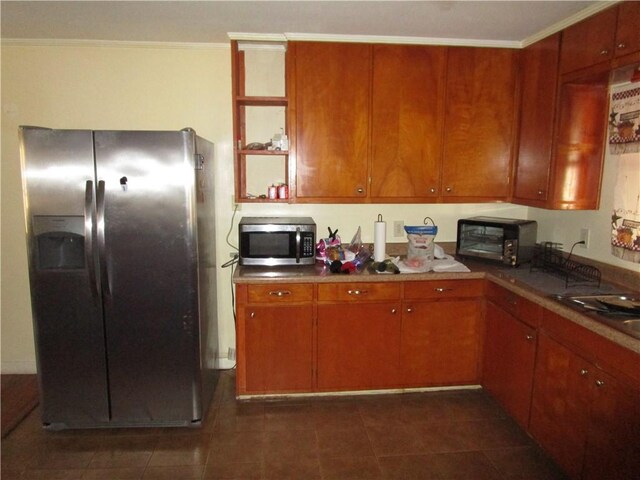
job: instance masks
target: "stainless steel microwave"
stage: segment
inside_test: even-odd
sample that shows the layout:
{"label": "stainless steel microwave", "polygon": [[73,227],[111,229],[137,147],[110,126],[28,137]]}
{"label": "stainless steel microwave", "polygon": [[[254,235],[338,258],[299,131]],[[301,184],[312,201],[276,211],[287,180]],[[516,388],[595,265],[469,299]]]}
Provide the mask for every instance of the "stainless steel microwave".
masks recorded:
{"label": "stainless steel microwave", "polygon": [[239,224],[239,265],[277,266],[292,265],[309,265],[315,263],[315,247],[316,225],[312,218],[308,217],[243,217]]}
{"label": "stainless steel microwave", "polygon": [[537,222],[529,220],[524,220],[484,216],[478,216],[470,218],[458,220],[457,229],[456,255],[464,257],[490,260],[513,266],[532,260],[537,238]]}

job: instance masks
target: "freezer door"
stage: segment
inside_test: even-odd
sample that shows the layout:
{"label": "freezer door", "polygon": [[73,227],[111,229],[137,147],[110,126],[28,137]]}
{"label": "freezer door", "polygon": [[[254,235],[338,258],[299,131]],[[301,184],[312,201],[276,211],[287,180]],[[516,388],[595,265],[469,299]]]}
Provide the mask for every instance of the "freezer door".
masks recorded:
{"label": "freezer door", "polygon": [[104,131],[95,133],[96,166],[98,183],[98,246],[102,276],[112,416],[112,423],[142,424],[183,423],[197,420],[200,415],[198,296],[193,132],[148,132]]}
{"label": "freezer door", "polygon": [[108,422],[109,418],[104,333],[102,314],[95,267],[96,257],[92,239],[95,217],[94,156],[92,131],[55,130],[31,127],[20,127],[23,184],[25,200],[31,295],[43,421],[54,428],[68,426],[86,426]]}

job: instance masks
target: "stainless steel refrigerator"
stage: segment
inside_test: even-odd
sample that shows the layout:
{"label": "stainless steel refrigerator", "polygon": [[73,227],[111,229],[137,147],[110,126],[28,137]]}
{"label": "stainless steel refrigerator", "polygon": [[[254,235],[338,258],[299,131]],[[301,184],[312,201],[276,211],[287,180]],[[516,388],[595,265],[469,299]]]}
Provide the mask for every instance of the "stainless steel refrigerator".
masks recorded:
{"label": "stainless steel refrigerator", "polygon": [[213,145],[188,129],[180,131],[117,131],[57,130],[35,127],[19,127],[32,306],[43,422],[46,429],[122,426],[198,426],[202,420],[216,385],[217,328],[213,168]]}

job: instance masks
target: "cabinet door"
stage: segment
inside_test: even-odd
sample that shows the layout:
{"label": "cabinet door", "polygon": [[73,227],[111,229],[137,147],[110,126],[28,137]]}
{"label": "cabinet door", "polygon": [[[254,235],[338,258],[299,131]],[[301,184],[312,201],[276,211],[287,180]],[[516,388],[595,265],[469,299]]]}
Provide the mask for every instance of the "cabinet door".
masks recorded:
{"label": "cabinet door", "polygon": [[589,379],[593,376],[592,365],[586,362],[571,351],[544,334],[540,334],[538,340],[538,350],[535,369],[530,422],[530,433],[572,478],[579,478],[582,471],[589,411]]}
{"label": "cabinet door", "polygon": [[617,16],[617,8],[609,8],[563,30],[562,35],[562,42],[560,68],[561,73],[566,73],[613,59]]}
{"label": "cabinet door", "polygon": [[296,126],[295,152],[296,158],[296,195],[299,200],[312,199],[356,200],[367,196],[369,115],[371,59],[371,46],[364,44],[350,44],[301,42],[290,45],[295,56],[295,105],[293,106]]}
{"label": "cabinet door", "polygon": [[615,55],[621,56],[638,51],[640,51],[640,2],[636,1],[625,1],[618,4],[618,12]]}
{"label": "cabinet door", "polygon": [[447,75],[447,90],[445,107],[444,152],[442,185],[444,200],[462,197],[484,199],[503,199],[509,196],[511,157],[514,139],[516,74],[517,51],[509,49],[453,47],[449,49]]}
{"label": "cabinet door", "polygon": [[607,120],[609,72],[605,69],[602,73],[562,84],[560,89],[559,116],[552,185],[553,189],[553,197],[548,206],[558,209],[597,209],[599,205],[604,155],[604,150]]}
{"label": "cabinet door", "polygon": [[247,393],[269,393],[307,391],[312,391],[312,361],[313,357],[312,320],[313,309],[311,305],[302,306],[247,306],[245,310],[245,344],[246,386]]}
{"label": "cabinet door", "polygon": [[398,373],[401,315],[398,302],[386,302],[384,303],[332,304],[318,305],[317,348],[317,381],[319,390],[350,390],[382,388],[396,385],[398,381]]}
{"label": "cabinet door", "polygon": [[482,339],[481,318],[481,306],[479,300],[468,300],[423,302],[408,302],[403,305],[401,353],[401,368],[404,386],[416,386],[479,383],[479,357]]}
{"label": "cabinet door", "polygon": [[376,45],[373,51],[372,149],[370,197],[380,200],[406,199],[410,200],[427,199],[437,197],[439,193],[442,125],[446,53],[446,47],[435,47],[396,45]]}
{"label": "cabinet door", "polygon": [[635,389],[628,387],[602,371],[598,370],[594,376],[595,380],[591,382],[592,396],[591,414],[584,465],[583,480],[595,480],[607,478],[626,479],[637,478],[640,471],[640,393]]}
{"label": "cabinet door", "polygon": [[558,33],[526,47],[522,53],[522,69],[525,73],[522,77],[522,101],[520,111],[520,125],[519,146],[515,173],[513,202],[527,205],[542,206],[548,197],[550,168],[551,164],[555,110],[557,96],[558,64],[560,41],[560,34]]}
{"label": "cabinet door", "polygon": [[486,315],[487,326],[484,346],[483,379],[483,385],[504,407],[523,428],[528,428],[536,348],[535,330],[517,319],[489,301],[487,306]]}

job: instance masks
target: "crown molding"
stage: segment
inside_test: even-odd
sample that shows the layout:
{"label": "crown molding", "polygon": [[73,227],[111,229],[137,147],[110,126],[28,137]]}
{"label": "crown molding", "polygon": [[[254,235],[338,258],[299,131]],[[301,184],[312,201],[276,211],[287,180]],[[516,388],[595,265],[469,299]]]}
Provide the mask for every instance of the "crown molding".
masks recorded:
{"label": "crown molding", "polygon": [[266,33],[259,33],[237,32],[227,32],[227,35],[231,41],[232,40],[252,42],[286,42],[287,40],[286,34]]}
{"label": "crown molding", "polygon": [[437,45],[485,47],[512,48],[520,48],[521,44],[519,41],[501,41],[474,39],[439,38],[431,37],[380,36],[368,35],[317,34],[304,33],[286,32],[282,34],[257,34],[249,33],[231,32],[227,34],[231,40],[254,42],[272,42],[303,41],[357,43],[407,44],[422,45]]}
{"label": "crown molding", "polygon": [[167,49],[180,49],[203,50],[229,49],[229,43],[204,43],[172,42],[125,41],[103,40],[65,39],[43,39],[1,38],[0,45],[5,46],[20,46],[31,47],[35,46],[74,47],[90,47],[113,48],[128,48]]}
{"label": "crown molding", "polygon": [[559,22],[558,22],[531,36],[526,38],[520,42],[520,47],[523,48],[540,40],[558,32],[591,16],[616,4],[621,2],[623,0],[605,0],[596,2],[577,13]]}
{"label": "crown molding", "polygon": [[356,35],[311,34],[299,33],[285,33],[287,40],[292,41],[344,42],[351,43],[372,43],[395,44],[431,45],[452,46],[488,47],[501,48],[520,48],[520,41],[506,41],[479,39],[467,39],[422,37],[390,36]]}

